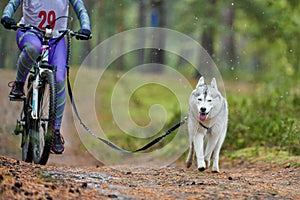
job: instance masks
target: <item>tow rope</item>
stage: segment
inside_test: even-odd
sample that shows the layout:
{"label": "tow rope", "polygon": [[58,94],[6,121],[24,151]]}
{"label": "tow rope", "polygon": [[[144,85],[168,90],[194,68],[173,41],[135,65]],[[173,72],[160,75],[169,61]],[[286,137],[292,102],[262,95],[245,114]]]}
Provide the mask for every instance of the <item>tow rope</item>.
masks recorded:
{"label": "tow rope", "polygon": [[138,149],[133,151],[129,151],[121,148],[111,142],[96,135],[82,120],[79,114],[76,106],[74,100],[71,86],[69,76],[69,69],[70,53],[71,39],[69,35],[67,35],[67,57],[66,61],[67,75],[67,80],[68,92],[71,104],[74,112],[77,118],[84,129],[91,135],[110,147],[118,151],[125,153],[134,153],[138,152],[143,151],[150,148],[152,146],[160,141],[165,137],[174,131],[186,122],[187,118],[186,116],[183,120],[182,120],[170,128],[162,135],[156,138],[147,144],[142,147]]}
{"label": "tow rope", "polygon": [[160,141],[165,137],[174,131],[186,122],[187,118],[186,116],[183,120],[182,120],[170,128],[162,135],[154,139],[153,140],[142,147],[138,149],[133,151],[129,151],[121,148],[111,142],[96,135],[82,120],[79,114],[76,106],[74,100],[72,92],[71,85],[69,79],[69,70],[67,70],[67,81],[69,97],[71,102],[72,107],[77,118],[84,129],[91,135],[104,143],[110,147],[118,151],[125,153],[134,153],[138,152],[143,151],[150,148],[152,146]]}

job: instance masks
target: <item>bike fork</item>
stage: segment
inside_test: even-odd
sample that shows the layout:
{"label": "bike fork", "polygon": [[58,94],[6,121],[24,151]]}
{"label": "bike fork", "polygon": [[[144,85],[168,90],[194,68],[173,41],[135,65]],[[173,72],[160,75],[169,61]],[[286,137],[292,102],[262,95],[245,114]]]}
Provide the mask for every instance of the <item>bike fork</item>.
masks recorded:
{"label": "bike fork", "polygon": [[39,77],[38,75],[36,79],[33,83],[33,90],[32,103],[32,107],[31,116],[33,119],[37,119],[38,117],[38,93],[39,85],[40,79],[39,81]]}

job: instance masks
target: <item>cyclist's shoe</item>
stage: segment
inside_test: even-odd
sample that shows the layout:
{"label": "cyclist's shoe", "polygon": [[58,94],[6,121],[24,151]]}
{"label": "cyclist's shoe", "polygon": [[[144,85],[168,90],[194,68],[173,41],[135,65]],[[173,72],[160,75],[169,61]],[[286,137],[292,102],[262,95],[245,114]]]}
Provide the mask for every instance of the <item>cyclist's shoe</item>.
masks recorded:
{"label": "cyclist's shoe", "polygon": [[[11,101],[17,101],[21,100],[25,98],[24,89],[23,90],[24,84],[24,82],[14,81],[15,82],[10,82],[9,85],[11,87],[12,87],[10,94],[9,92],[9,97]],[[10,84],[12,83],[12,85]]]}
{"label": "cyclist's shoe", "polygon": [[55,153],[56,154],[62,154],[64,151],[64,140],[59,130],[56,130],[53,138],[51,152]]}

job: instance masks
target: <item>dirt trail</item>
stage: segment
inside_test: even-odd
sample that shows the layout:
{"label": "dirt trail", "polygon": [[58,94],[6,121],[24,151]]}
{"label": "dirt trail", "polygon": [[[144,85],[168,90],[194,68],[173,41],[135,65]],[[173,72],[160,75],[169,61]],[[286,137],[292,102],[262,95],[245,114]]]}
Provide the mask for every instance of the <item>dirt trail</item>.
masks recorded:
{"label": "dirt trail", "polygon": [[195,167],[188,169],[180,165],[176,165],[169,167],[158,167],[106,166],[84,167],[43,166],[25,163],[12,159],[6,157],[0,156],[0,196],[4,199],[104,199],[108,199],[112,198],[119,199],[300,199],[300,173],[299,169],[288,168],[290,166],[275,166],[271,164],[254,163],[233,166],[227,165],[223,172],[218,174],[209,172],[199,173]]}

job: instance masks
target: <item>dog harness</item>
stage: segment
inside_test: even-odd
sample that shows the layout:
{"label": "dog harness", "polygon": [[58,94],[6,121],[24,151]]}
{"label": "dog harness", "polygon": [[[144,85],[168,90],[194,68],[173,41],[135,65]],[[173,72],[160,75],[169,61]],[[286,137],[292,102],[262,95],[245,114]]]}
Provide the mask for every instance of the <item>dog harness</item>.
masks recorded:
{"label": "dog harness", "polygon": [[198,121],[200,126],[207,130],[212,129],[208,127],[203,124],[199,121]]}

